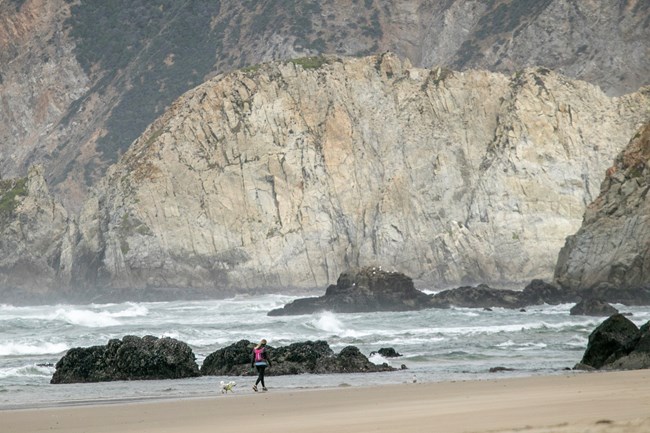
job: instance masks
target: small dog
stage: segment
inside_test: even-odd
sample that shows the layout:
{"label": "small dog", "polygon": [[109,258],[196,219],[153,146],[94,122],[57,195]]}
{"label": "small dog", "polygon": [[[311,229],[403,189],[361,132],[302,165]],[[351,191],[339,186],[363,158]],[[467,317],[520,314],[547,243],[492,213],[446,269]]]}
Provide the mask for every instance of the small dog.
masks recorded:
{"label": "small dog", "polygon": [[234,392],[234,388],[236,385],[236,383],[232,381],[228,382],[220,381],[221,389],[222,394],[226,394],[229,392],[227,391]]}

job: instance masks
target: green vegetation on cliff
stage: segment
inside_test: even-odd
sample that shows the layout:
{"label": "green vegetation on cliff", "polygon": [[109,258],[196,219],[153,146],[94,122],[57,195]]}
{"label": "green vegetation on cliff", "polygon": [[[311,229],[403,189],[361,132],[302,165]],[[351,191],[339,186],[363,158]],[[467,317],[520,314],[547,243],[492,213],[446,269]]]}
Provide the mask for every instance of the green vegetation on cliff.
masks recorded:
{"label": "green vegetation on cliff", "polygon": [[27,177],[15,179],[0,180],[0,225],[3,225],[7,221],[13,220],[14,212],[18,204],[18,197],[27,195],[27,187],[26,189]]}

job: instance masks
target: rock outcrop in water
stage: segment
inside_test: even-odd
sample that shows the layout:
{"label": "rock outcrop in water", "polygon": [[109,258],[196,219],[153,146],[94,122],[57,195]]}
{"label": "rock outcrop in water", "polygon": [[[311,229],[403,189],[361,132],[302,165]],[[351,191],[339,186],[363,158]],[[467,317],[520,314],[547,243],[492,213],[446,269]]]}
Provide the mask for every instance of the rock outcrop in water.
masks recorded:
{"label": "rock outcrop in water", "polygon": [[483,284],[474,287],[468,286],[446,290],[430,295],[415,289],[410,277],[397,272],[387,272],[377,267],[369,267],[344,272],[339,277],[336,285],[330,285],[323,296],[296,299],[282,307],[268,312],[269,316],[310,314],[321,311],[344,313],[384,311],[411,311],[429,308],[447,308],[451,306],[471,308],[521,308],[532,305],[549,304],[557,304],[575,299],[568,296],[556,287],[541,280],[534,280],[521,291],[502,289],[495,289]]}
{"label": "rock outcrop in water", "polygon": [[[354,346],[347,346],[336,355],[325,341],[308,341],[275,348],[268,345],[272,366],[266,370],[265,375],[283,375],[298,374],[359,373],[389,371],[396,370],[386,364],[378,365],[373,363]],[[257,374],[251,371],[251,352],[255,344],[247,340],[242,340],[229,346],[218,350],[207,356],[201,368],[201,374],[206,375],[224,375],[235,376]]]}
{"label": "rock outcrop in water", "polygon": [[432,306],[452,305],[457,307],[476,308],[521,308],[532,305],[549,304],[554,305],[568,301],[572,299],[555,286],[540,280],[534,280],[522,290],[495,289],[483,284],[476,286],[466,286],[442,291],[433,295]]}
{"label": "rock outcrop in water", "polygon": [[590,335],[588,346],[580,363],[576,365],[575,369],[595,369],[616,370],[641,369],[650,368],[650,322],[646,323],[640,329],[632,322],[621,314],[615,314],[599,325]]}
{"label": "rock outcrop in water", "polygon": [[576,304],[570,311],[570,315],[604,316],[608,317],[618,313],[618,310],[605,301],[598,299],[585,299]]}
{"label": "rock outcrop in water", "polygon": [[51,384],[135,380],[174,379],[200,376],[200,372],[191,348],[185,343],[171,338],[159,338],[152,336],[139,337],[135,336],[124,336],[122,340],[116,339],[110,340],[107,345],[71,349],[56,363],[56,370],[51,380]]}
{"label": "rock outcrop in water", "polygon": [[323,296],[297,299],[279,309],[273,310],[267,314],[271,316],[308,314],[319,311],[330,311],[344,313],[386,311],[409,311],[433,307],[431,296],[415,289],[411,278],[401,273],[395,272],[387,272],[378,267],[367,267],[342,273],[339,277],[336,285],[330,285]]}

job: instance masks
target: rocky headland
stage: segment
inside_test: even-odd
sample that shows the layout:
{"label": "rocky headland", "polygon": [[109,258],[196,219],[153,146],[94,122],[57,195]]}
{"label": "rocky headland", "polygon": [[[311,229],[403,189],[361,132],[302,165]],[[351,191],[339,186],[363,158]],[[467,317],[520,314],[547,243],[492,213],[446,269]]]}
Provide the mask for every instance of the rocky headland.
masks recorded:
{"label": "rocky headland", "polygon": [[554,279],[568,291],[577,292],[588,288],[595,297],[612,302],[643,305],[650,305],[650,202],[646,199],[650,186],[650,122],[647,122],[637,131],[624,149],[618,154],[601,184],[600,194],[586,209],[582,225],[576,233],[569,236],[559,254]]}
{"label": "rocky headland", "polygon": [[[612,99],[588,83],[571,80],[544,68],[530,68],[510,76],[490,72],[416,68],[391,53],[357,59],[326,57],[269,64],[216,77],[184,95],[153,123],[112,168],[78,215],[68,216],[52,197],[40,213],[59,223],[52,234],[52,225],[44,219],[26,231],[19,228],[34,217],[27,206],[31,196],[16,195],[12,218],[0,224],[4,243],[0,266],[4,292],[29,298],[72,297],[89,300],[142,299],[161,297],[222,297],[244,292],[313,291],[326,286],[348,269],[374,265],[408,274],[417,286],[435,290],[472,285],[520,289],[534,279],[552,281],[558,253],[568,236],[578,231],[586,205],[594,200],[607,167],[650,114],[649,92],[643,91]],[[47,260],[17,251],[49,251]],[[47,197],[44,181],[33,177],[42,198]],[[24,256],[26,272],[17,272]]]}

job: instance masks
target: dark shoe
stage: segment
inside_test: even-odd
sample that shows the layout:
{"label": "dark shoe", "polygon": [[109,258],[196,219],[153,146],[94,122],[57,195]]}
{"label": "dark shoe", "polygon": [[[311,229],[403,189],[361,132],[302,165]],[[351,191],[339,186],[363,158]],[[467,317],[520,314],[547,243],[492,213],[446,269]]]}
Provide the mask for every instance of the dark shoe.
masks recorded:
{"label": "dark shoe", "polygon": [[256,385],[253,385],[252,388],[255,392],[258,392],[258,389]]}
{"label": "dark shoe", "polygon": [[263,386],[262,391],[267,391],[267,389],[268,388],[264,387]]}

